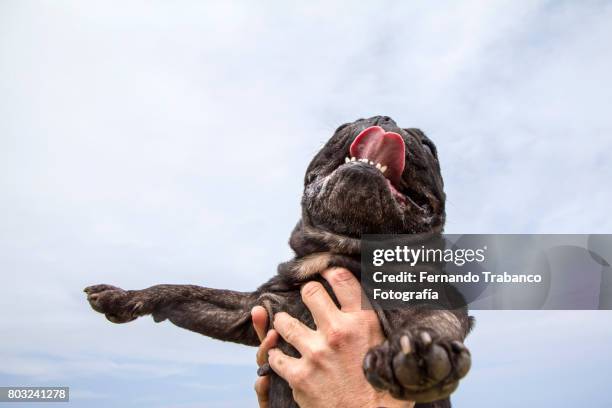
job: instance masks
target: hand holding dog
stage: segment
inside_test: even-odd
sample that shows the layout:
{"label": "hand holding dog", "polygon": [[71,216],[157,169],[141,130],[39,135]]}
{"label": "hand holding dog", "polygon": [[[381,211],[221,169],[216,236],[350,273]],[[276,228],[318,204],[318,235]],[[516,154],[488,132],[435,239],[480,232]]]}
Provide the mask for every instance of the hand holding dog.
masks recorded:
{"label": "hand holding dog", "polygon": [[[370,348],[383,342],[384,338],[376,313],[372,310],[362,310],[361,286],[351,272],[345,269],[336,268],[325,271],[322,275],[330,284],[341,306],[340,311],[319,282],[308,282],[301,290],[302,299],[312,314],[317,327],[316,332],[282,311],[274,316],[273,329],[263,336],[267,318],[265,310],[257,306],[252,312],[254,326],[262,342],[257,355],[258,366],[264,364],[267,359],[272,369],[290,384],[294,398],[302,408],[315,407],[413,407],[414,403],[392,399],[388,394],[376,391],[366,380],[362,370],[363,358]],[[259,377],[255,386],[261,408],[267,408],[269,377]],[[299,351],[302,357],[298,359],[286,355],[278,349],[273,348],[280,335]]]}

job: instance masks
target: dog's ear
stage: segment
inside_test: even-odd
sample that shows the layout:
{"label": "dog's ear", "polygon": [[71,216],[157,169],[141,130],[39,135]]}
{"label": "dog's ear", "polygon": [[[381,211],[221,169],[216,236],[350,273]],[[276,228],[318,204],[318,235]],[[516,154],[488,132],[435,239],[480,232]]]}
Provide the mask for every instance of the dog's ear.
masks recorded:
{"label": "dog's ear", "polygon": [[421,141],[421,143],[429,148],[433,155],[436,159],[438,158],[437,149],[434,143],[426,135],[423,131],[417,128],[403,128],[404,131]]}
{"label": "dog's ear", "polygon": [[354,123],[345,123],[337,128],[331,137],[331,138],[326,141],[318,152],[311,161],[306,171],[304,179],[304,186],[308,185],[316,179],[321,173],[330,172],[344,161],[344,151],[348,150],[348,146],[344,146],[342,145],[348,143],[349,139],[345,133],[351,129],[347,129]]}
{"label": "dog's ear", "polygon": [[403,130],[412,135],[419,138],[426,137],[425,133],[420,129],[418,128],[403,128]]}
{"label": "dog's ear", "polygon": [[351,124],[350,122],[346,123],[345,123],[339,126],[334,132],[334,134],[339,132],[343,130],[345,128]]}

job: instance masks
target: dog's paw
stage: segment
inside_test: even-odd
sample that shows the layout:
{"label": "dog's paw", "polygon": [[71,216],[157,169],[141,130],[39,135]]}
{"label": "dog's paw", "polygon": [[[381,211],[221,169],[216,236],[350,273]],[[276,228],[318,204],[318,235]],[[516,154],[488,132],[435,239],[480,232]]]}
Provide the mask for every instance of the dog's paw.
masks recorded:
{"label": "dog's paw", "polygon": [[139,298],[136,291],[126,291],[120,288],[109,285],[102,284],[87,287],[83,290],[87,295],[87,299],[93,309],[104,314],[108,320],[114,323],[125,323],[133,320],[142,315],[145,302]]}
{"label": "dog's paw", "polygon": [[367,379],[375,387],[382,390],[388,390],[394,398],[423,402],[429,402],[438,400],[448,397],[457,387],[460,379],[466,375],[471,365],[471,354],[462,342],[442,339],[434,331],[426,329],[415,329],[402,332],[369,351],[365,356],[363,368]]}

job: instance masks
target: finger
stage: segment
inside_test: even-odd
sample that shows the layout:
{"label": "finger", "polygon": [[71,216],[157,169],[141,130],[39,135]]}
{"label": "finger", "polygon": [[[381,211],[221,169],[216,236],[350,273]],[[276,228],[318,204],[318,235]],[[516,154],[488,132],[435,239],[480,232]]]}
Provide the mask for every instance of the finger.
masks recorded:
{"label": "finger", "polygon": [[312,344],[315,332],[298,320],[283,312],[280,312],[274,315],[274,328],[287,342],[293,346],[302,354],[304,354],[309,344]]}
{"label": "finger", "polygon": [[256,355],[257,365],[261,367],[261,366],[267,362],[267,356],[269,350],[275,347],[278,341],[278,333],[274,330],[270,330],[264,339],[259,347]]}
{"label": "finger", "polygon": [[338,315],[339,311],[337,307],[321,283],[315,281],[311,281],[302,286],[301,291],[302,300],[310,311],[318,328],[324,328],[329,326],[329,322],[333,320]]}
{"label": "finger", "polygon": [[332,287],[333,291],[341,306],[341,310],[345,312],[354,312],[362,309],[362,301],[368,301],[361,295],[363,294],[361,286],[359,282],[353,274],[348,269],[342,268],[331,268],[324,271],[322,275]]}
{"label": "finger", "polygon": [[291,385],[294,381],[297,372],[301,367],[301,359],[294,358],[286,355],[277,348],[269,350],[268,359],[269,363],[274,372],[287,381]]}
{"label": "finger", "polygon": [[254,328],[260,341],[262,341],[266,335],[266,330],[268,317],[267,312],[265,308],[261,306],[254,306],[251,311],[251,315]]}
{"label": "finger", "polygon": [[256,380],[254,388],[257,396],[258,402],[260,408],[268,408],[269,400],[269,395],[270,379],[268,375],[264,377],[260,377]]}

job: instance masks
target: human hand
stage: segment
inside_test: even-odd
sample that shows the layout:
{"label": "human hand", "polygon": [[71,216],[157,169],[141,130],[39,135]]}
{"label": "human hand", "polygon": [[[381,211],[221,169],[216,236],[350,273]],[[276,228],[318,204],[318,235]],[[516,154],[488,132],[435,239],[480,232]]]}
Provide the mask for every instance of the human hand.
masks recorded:
{"label": "human hand", "polygon": [[[274,347],[275,347],[278,339],[278,334],[274,329],[265,332],[268,322],[268,314],[265,308],[261,306],[255,306],[251,311],[253,325],[261,343],[256,355],[256,359],[258,367],[262,367],[268,361],[268,351]],[[264,376],[259,376],[255,383],[255,388],[260,408],[268,408],[269,402],[269,397],[270,379],[268,375]]]}
{"label": "human hand", "polygon": [[[362,308],[362,294],[360,284],[349,270],[338,268],[323,271],[323,276],[330,284],[341,306],[340,311],[336,306],[322,285],[317,282],[309,282],[302,287],[302,299],[313,315],[318,330],[312,330],[286,313],[277,313],[274,318],[274,328],[267,335],[258,353],[258,362],[265,362],[264,352],[269,349],[268,355],[269,363],[273,370],[287,381],[292,388],[294,398],[302,408],[317,407],[414,407],[412,402],[394,400],[387,394],[376,391],[367,381],[363,373],[362,366],[364,356],[370,348],[381,343],[384,338],[376,312]],[[299,351],[302,357],[294,358],[286,355],[278,349],[271,349],[278,338],[278,333]],[[256,386],[261,407],[266,407],[267,401],[267,379],[258,379]],[[266,391],[266,396],[261,396],[259,390]]]}

